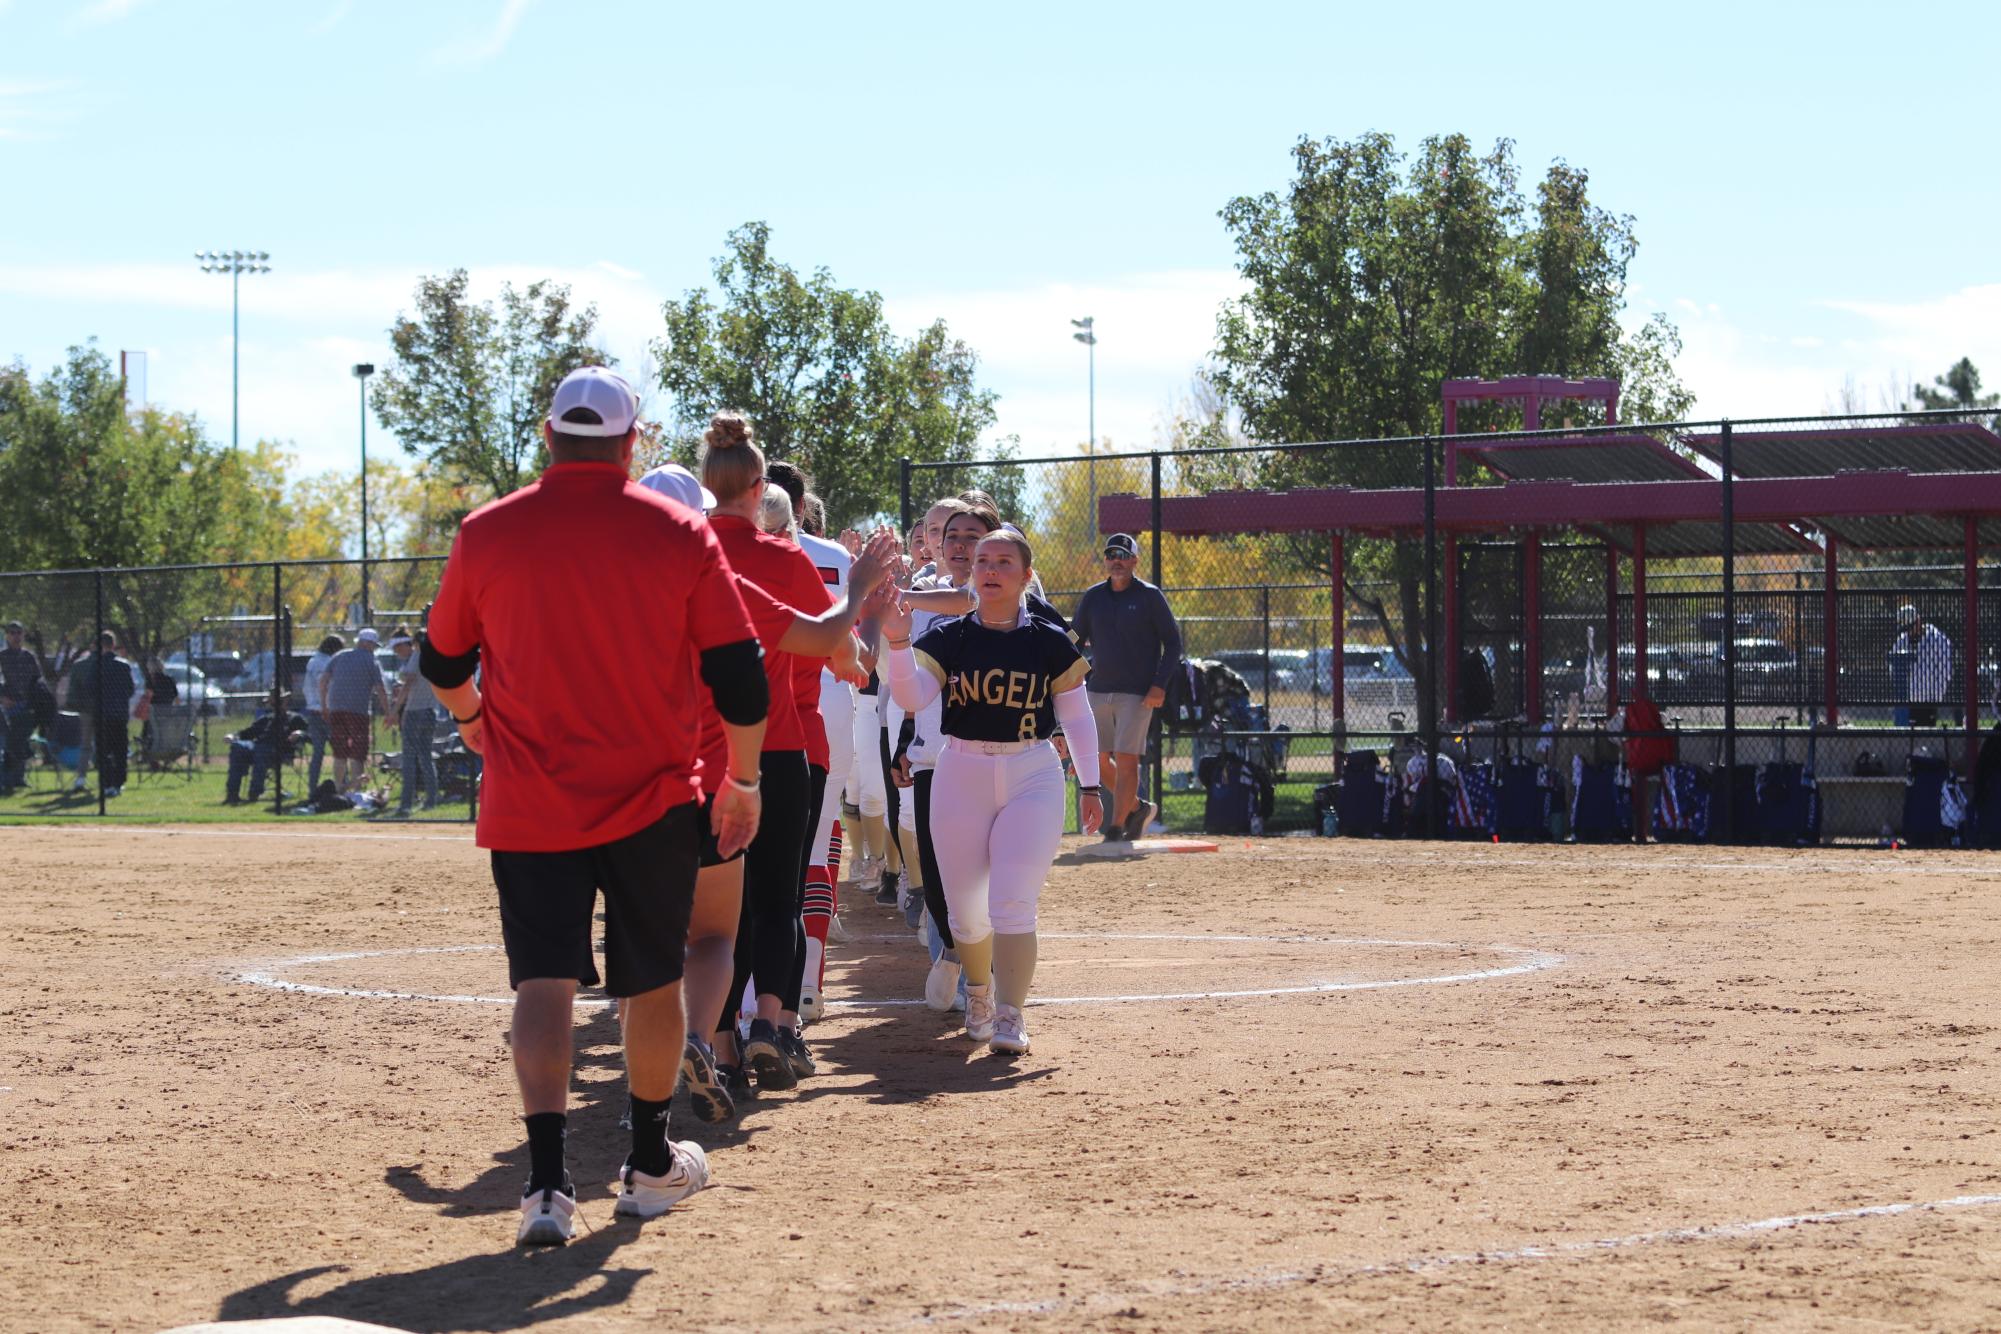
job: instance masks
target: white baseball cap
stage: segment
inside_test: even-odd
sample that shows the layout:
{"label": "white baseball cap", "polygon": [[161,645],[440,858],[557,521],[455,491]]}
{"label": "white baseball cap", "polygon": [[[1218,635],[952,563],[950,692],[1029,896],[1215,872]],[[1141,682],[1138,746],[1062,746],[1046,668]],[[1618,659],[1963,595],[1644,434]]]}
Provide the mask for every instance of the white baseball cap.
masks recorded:
{"label": "white baseball cap", "polygon": [[364,628],[357,633],[356,642],[360,644],[378,645],[380,641],[377,631],[372,628]]}
{"label": "white baseball cap", "polygon": [[551,429],[569,435],[614,438],[624,436],[632,429],[637,415],[638,403],[636,393],[622,377],[605,367],[591,366],[572,371],[556,388],[548,418]]}
{"label": "white baseball cap", "polygon": [[691,471],[679,464],[669,463],[652,469],[639,479],[639,484],[680,503],[698,513],[703,513],[714,508],[717,502],[715,496],[695,478]]}

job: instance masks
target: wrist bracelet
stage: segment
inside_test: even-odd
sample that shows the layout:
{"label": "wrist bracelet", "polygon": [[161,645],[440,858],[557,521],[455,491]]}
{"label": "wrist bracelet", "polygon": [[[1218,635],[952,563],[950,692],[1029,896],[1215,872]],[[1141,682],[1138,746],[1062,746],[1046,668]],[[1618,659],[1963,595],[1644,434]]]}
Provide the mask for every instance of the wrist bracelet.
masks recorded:
{"label": "wrist bracelet", "polygon": [[885,642],[893,649],[900,649],[909,647],[911,640],[907,638],[900,640],[885,636]]}
{"label": "wrist bracelet", "polygon": [[465,726],[479,720],[483,714],[483,701],[475,710],[473,714],[461,719],[453,714],[453,721],[459,726]]}
{"label": "wrist bracelet", "polygon": [[760,789],[760,780],[752,780],[747,782],[738,778],[734,774],[725,773],[724,777],[731,786],[742,792],[749,793],[757,793]]}

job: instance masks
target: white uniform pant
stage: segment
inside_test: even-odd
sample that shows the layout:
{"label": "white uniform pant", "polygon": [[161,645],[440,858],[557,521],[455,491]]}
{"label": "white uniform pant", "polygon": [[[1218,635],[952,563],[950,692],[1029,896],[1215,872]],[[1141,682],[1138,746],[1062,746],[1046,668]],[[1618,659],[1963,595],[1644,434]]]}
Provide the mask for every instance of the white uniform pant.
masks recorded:
{"label": "white uniform pant", "polygon": [[828,867],[833,828],[840,815],[843,787],[854,762],[854,731],[853,720],[855,695],[852,687],[822,671],[819,706],[829,747],[828,774],[808,865]]}
{"label": "white uniform pant", "polygon": [[857,693],[854,697],[855,708],[852,730],[853,760],[848,790],[851,802],[864,817],[884,817],[887,812],[885,779],[879,755],[881,723],[878,695]]}
{"label": "white uniform pant", "polygon": [[933,842],[948,908],[948,921],[955,941],[977,942],[993,932],[1022,935],[1036,930],[1038,899],[1061,841],[1068,788],[1054,747],[1046,741],[1014,754],[987,755],[946,745],[937,762],[930,804]]}

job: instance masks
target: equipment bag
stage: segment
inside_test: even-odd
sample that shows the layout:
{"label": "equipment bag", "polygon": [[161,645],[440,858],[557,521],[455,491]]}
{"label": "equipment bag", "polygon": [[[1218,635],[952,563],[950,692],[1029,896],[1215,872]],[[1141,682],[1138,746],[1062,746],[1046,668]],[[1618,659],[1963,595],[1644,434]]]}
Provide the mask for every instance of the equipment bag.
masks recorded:
{"label": "equipment bag", "polygon": [[1942,757],[1914,754],[1909,758],[1902,824],[1903,841],[1912,846],[1934,846],[1946,842],[1946,832],[1941,816],[1942,793],[1949,774],[1947,763]]}
{"label": "equipment bag", "polygon": [[[1629,837],[1631,828],[1630,789],[1622,765],[1585,764],[1581,755],[1572,758],[1572,793],[1570,809],[1570,831],[1576,841],[1588,843],[1605,842]],[[1668,785],[1663,781],[1663,793]]]}
{"label": "equipment bag", "polygon": [[1820,816],[1815,778],[1801,764],[1786,762],[1773,762],[1760,767],[1757,780],[1759,819],[1759,832],[1766,843],[1781,846],[1804,846],[1819,842]]}
{"label": "equipment bag", "polygon": [[1389,784],[1380,769],[1377,752],[1373,750],[1349,751],[1344,759],[1337,812],[1340,834],[1351,837],[1378,837],[1384,832]]}
{"label": "equipment bag", "polygon": [[1498,797],[1495,810],[1494,830],[1501,838],[1509,840],[1535,840],[1547,838],[1551,805],[1551,793],[1546,767],[1524,758],[1512,758],[1503,763],[1498,772]]}
{"label": "equipment bag", "polygon": [[1242,757],[1226,752],[1204,760],[1206,790],[1203,829],[1208,834],[1247,834],[1251,832],[1253,816],[1257,814],[1258,790],[1250,765]]}

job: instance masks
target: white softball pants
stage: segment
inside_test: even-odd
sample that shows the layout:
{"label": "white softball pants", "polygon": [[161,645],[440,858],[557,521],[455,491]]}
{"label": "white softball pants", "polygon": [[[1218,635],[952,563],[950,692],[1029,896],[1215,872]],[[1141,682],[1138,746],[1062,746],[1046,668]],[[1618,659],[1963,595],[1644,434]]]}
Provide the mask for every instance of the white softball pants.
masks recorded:
{"label": "white softball pants", "polygon": [[967,743],[948,740],[937,762],[930,807],[934,848],[948,906],[948,921],[955,940],[977,942],[991,933],[1026,934],[1036,930],[1039,896],[1061,842],[1068,788],[1054,747],[1045,740],[1015,753],[983,754]]}
{"label": "white softball pants", "polygon": [[883,817],[888,813],[885,780],[879,754],[881,722],[880,694],[856,694],[852,732],[853,760],[849,791],[854,806],[866,817]]}
{"label": "white softball pants", "polygon": [[823,671],[821,676],[819,706],[829,747],[828,776],[813,838],[809,866],[828,866],[833,828],[840,815],[843,788],[854,763],[854,691],[850,685]]}

